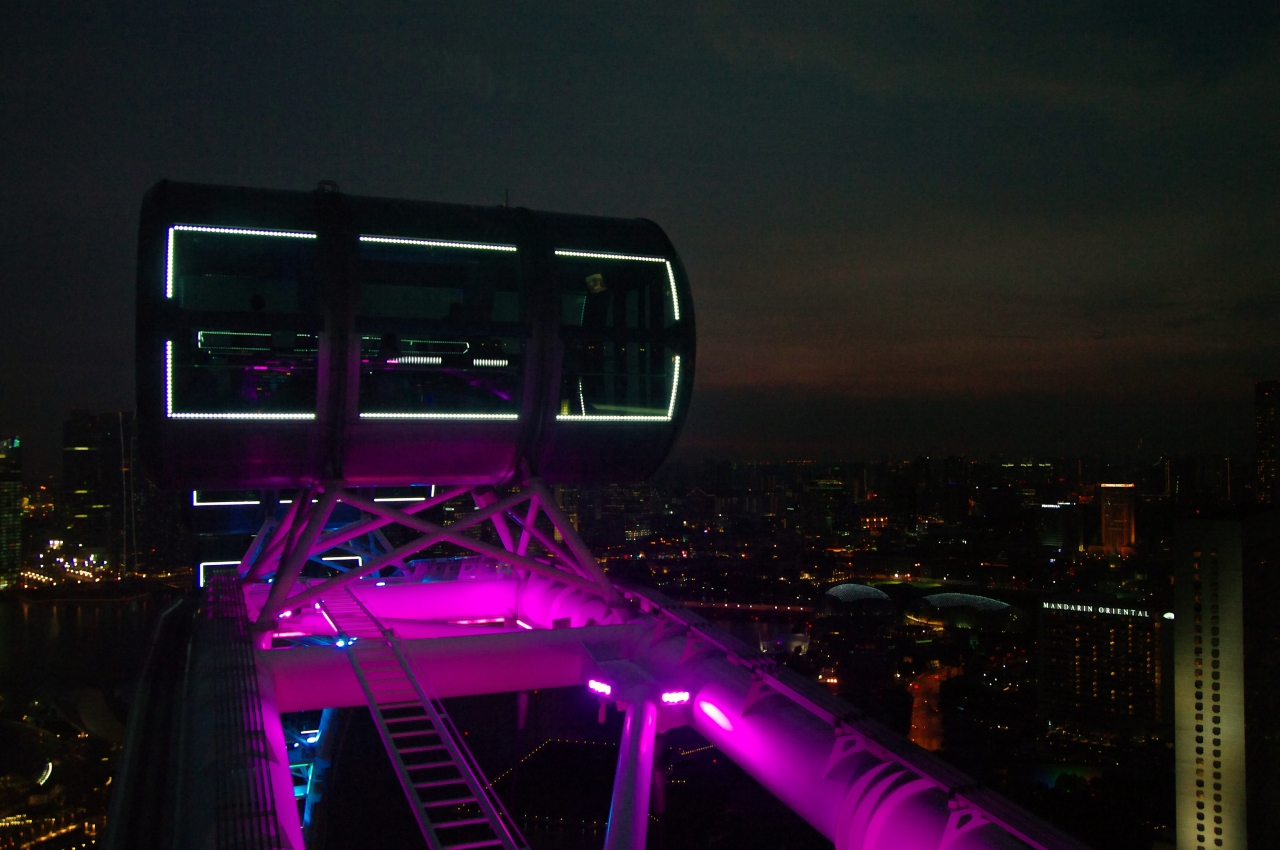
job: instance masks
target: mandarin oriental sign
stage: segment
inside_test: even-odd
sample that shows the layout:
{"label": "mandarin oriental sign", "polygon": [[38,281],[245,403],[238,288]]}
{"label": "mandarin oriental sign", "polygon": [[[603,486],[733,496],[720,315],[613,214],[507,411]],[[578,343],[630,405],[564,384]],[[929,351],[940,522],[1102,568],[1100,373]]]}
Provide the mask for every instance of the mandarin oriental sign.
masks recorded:
{"label": "mandarin oriental sign", "polygon": [[1151,614],[1146,610],[1093,605],[1053,602],[1042,602],[1043,609],[1067,611],[1082,613],[1091,613],[1130,617],[1149,618]]}

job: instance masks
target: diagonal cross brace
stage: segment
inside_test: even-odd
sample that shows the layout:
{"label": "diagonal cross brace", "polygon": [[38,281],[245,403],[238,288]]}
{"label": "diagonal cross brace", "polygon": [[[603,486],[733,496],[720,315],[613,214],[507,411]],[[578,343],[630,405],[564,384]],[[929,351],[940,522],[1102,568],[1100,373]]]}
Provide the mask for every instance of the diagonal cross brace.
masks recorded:
{"label": "diagonal cross brace", "polygon": [[[259,628],[268,628],[283,610],[309,604],[327,593],[439,542],[449,542],[519,568],[544,575],[580,590],[608,599],[615,590],[605,577],[602,585],[543,562],[467,537],[463,531],[535,497],[528,490],[505,497],[471,513],[445,528],[401,510],[385,506],[335,486],[326,497],[312,516],[313,521],[322,514],[326,519],[336,501],[341,501],[386,520],[378,525],[396,523],[421,531],[423,535],[358,567],[290,597],[286,594],[298,577],[282,568],[258,620]],[[300,539],[293,555],[319,554],[333,547],[337,534],[326,537],[311,536],[307,541],[310,545],[304,548]],[[349,526],[342,534],[351,533],[351,538],[367,532],[371,522],[362,522],[360,530]],[[313,529],[309,521],[306,536]],[[317,521],[322,527],[324,517]],[[290,556],[290,567],[295,558]]]}

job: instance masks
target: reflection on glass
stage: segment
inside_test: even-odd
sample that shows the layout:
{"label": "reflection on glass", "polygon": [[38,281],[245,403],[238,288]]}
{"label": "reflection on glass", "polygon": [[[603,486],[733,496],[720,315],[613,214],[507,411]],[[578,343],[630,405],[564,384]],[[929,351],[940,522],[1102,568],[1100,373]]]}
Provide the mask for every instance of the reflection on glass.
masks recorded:
{"label": "reflection on glass", "polygon": [[[280,233],[176,226],[170,230],[167,293],[185,317],[188,328],[168,342],[166,356],[167,415],[174,418],[248,418],[269,417],[308,418],[315,413],[318,346],[318,323],[316,245],[312,234]],[[277,329],[281,323],[297,328]]]}
{"label": "reflection on glass", "polygon": [[361,418],[446,418],[517,419],[526,332],[522,324],[518,255],[508,246],[360,238],[360,296],[361,368],[359,407]]}
{"label": "reflection on glass", "polygon": [[650,421],[671,419],[678,380],[679,360],[668,331],[675,325],[678,308],[669,263],[661,258],[622,257],[557,251],[556,279],[565,349],[562,372],[559,419],[594,421]]}

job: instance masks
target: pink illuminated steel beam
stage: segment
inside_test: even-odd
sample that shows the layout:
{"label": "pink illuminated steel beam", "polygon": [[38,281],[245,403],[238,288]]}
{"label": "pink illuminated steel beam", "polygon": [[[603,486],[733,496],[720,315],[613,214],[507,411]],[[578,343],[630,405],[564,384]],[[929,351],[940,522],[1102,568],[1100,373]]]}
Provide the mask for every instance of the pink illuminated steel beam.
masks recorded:
{"label": "pink illuminated steel beam", "polygon": [[[519,493],[458,520],[449,527],[450,531],[418,538],[384,555],[366,562],[363,566],[331,579],[299,596],[276,602],[274,594],[264,606],[258,620],[260,627],[273,621],[286,606],[291,608],[314,601],[330,591],[444,540],[460,535],[455,533],[483,522],[492,515],[521,500]],[[444,532],[444,527],[418,520],[406,512],[384,506],[345,492],[343,500],[363,509],[367,506],[375,509],[368,512],[379,516],[384,522],[368,521],[355,531],[348,525],[345,539],[349,540],[366,532],[369,527],[382,526],[396,522],[414,527],[424,523],[434,532]],[[336,544],[338,533],[312,543],[307,552],[307,557],[319,555]],[[479,542],[464,538],[466,547],[471,548]],[[338,498],[340,489],[334,487],[334,499]],[[273,585],[273,594],[276,587],[282,583],[278,580]],[[296,578],[288,583],[290,589]]]}
{"label": "pink illuminated steel beam", "polygon": [[[279,570],[270,595],[258,618],[259,629],[267,628],[283,610],[307,604],[338,588],[439,542],[448,542],[524,570],[546,576],[564,584],[606,599],[617,596],[617,592],[605,577],[604,583],[594,582],[530,557],[517,554],[466,536],[463,531],[495,516],[532,497],[528,491],[513,494],[479,509],[447,526],[430,522],[334,486],[313,514],[311,520],[327,515],[333,506],[329,499],[339,500],[368,513],[419,531],[424,535],[392,551],[372,559],[361,566],[289,598],[285,591],[292,588],[300,571],[300,562],[296,571]],[[289,559],[290,570],[304,551],[317,556],[332,544],[334,537],[317,539],[309,534],[313,526],[309,520],[306,534],[309,547],[303,548],[301,539]]]}
{"label": "pink illuminated steel beam", "polygon": [[564,538],[580,567],[586,572],[587,576],[608,589],[607,599],[611,602],[618,602],[621,598],[613,583],[608,579],[590,551],[561,509],[541,479],[536,478],[529,480],[529,486],[536,495],[543,510],[555,526],[560,529]]}
{"label": "pink illuminated steel beam", "polygon": [[[395,519],[380,515],[372,518],[354,522],[321,537],[316,544],[317,554],[368,533],[372,533],[396,522]],[[437,495],[419,502],[412,503],[401,509],[401,513],[412,515],[466,494],[470,488],[462,486],[445,489]]]}
{"label": "pink illuminated steel beam", "polygon": [[603,850],[644,850],[648,823],[657,715],[657,708],[651,699],[644,698],[628,704],[619,749],[605,841]]}
{"label": "pink illuminated steel beam", "polygon": [[579,567],[576,560],[555,543],[554,539],[536,526],[537,514],[539,507],[539,500],[535,497],[530,500],[530,515],[522,519],[508,511],[508,515],[521,529],[521,540],[526,550],[530,538],[536,541],[545,548],[547,552],[585,578],[592,578],[587,572]]}
{"label": "pink illuminated steel beam", "polygon": [[[516,552],[516,544],[502,513],[492,516],[492,523],[503,545],[508,552]],[[482,509],[496,502],[498,498],[492,487],[473,488],[472,493],[473,502],[478,509]]]}
{"label": "pink illuminated steel beam", "polygon": [[273,571],[278,565],[281,554],[291,544],[291,540],[301,529],[301,525],[295,521],[303,504],[310,505],[310,488],[300,488],[281,522],[276,526],[270,538],[251,564],[243,572],[242,582],[247,585],[269,571]]}
{"label": "pink illuminated steel beam", "polygon": [[285,602],[295,583],[301,574],[301,570],[312,554],[312,547],[319,536],[341,492],[341,485],[337,482],[330,482],[309,516],[307,523],[292,549],[277,570],[267,601],[259,617],[258,624],[260,628],[273,626],[276,615],[284,608]]}
{"label": "pink illuminated steel beam", "polygon": [[[601,571],[597,580],[591,581],[589,575],[584,585],[572,581],[578,577],[538,561],[473,539],[461,533],[460,525],[479,516],[481,520],[496,517],[514,505],[531,497],[527,492],[521,492],[491,503],[487,506],[445,527],[416,517],[398,516],[401,512],[348,492],[339,496],[342,501],[369,512],[394,517],[398,523],[433,536],[433,542],[446,541],[510,564],[519,568],[541,573],[564,581],[577,587],[592,588],[596,594],[605,598],[617,598],[617,591]],[[592,564],[599,568],[592,559]]]}

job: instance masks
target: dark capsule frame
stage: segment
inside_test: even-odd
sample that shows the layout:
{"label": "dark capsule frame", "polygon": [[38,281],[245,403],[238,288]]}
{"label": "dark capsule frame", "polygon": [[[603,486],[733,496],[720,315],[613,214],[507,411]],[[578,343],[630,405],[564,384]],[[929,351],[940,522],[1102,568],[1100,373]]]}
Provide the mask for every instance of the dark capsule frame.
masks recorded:
{"label": "dark capsule frame", "polygon": [[313,193],[161,182],[144,196],[138,246],[137,332],[138,408],[144,466],[163,487],[195,489],[288,488],[339,477],[352,486],[518,483],[530,475],[565,484],[643,480],[665,459],[681,428],[691,396],[696,355],[693,304],[683,265],[669,239],[654,222],[351,196],[326,183]]}

